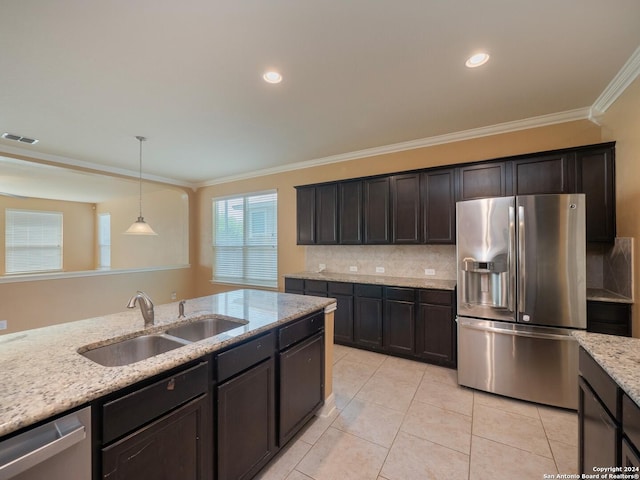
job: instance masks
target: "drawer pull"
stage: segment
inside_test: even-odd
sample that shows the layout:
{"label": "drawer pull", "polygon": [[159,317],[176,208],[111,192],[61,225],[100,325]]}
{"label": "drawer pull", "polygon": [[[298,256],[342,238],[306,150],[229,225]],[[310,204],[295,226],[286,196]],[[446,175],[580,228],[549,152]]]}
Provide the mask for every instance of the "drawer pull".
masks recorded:
{"label": "drawer pull", "polygon": [[168,383],[167,386],[167,390],[169,391],[173,391],[175,388],[175,379],[173,378],[171,378]]}

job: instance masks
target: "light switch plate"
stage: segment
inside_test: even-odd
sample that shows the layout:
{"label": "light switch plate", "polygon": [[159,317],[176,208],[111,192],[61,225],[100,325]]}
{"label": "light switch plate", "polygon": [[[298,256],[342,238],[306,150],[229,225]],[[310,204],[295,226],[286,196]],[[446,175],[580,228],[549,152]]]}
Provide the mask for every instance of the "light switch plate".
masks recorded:
{"label": "light switch plate", "polygon": [[350,266],[349,269],[350,272],[356,272],[358,271],[358,267],[356,266]]}
{"label": "light switch plate", "polygon": [[376,267],[376,273],[385,273],[385,268],[383,267]]}
{"label": "light switch plate", "polygon": [[7,329],[7,320],[0,320],[0,330],[4,330]]}
{"label": "light switch plate", "polygon": [[320,263],[318,267],[319,271],[321,272],[326,268],[326,264],[322,263]]}
{"label": "light switch plate", "polygon": [[432,276],[436,274],[436,273],[435,269],[425,269],[425,275]]}

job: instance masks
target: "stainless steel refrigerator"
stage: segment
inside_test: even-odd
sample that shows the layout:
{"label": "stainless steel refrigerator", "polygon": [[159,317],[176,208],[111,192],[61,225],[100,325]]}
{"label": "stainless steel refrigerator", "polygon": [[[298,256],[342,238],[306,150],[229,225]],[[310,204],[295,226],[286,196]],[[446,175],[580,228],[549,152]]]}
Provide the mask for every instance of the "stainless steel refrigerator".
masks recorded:
{"label": "stainless steel refrigerator", "polygon": [[520,399],[568,408],[576,409],[578,401],[578,346],[570,330],[586,328],[585,217],[585,199],[583,194],[556,194],[490,198],[457,202],[457,263],[458,381],[461,385]]}

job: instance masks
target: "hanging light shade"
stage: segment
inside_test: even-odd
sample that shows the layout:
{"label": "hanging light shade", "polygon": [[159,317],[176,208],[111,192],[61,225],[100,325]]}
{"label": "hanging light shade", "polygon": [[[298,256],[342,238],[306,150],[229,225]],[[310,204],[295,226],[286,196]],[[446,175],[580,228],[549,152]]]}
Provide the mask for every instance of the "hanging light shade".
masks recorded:
{"label": "hanging light shade", "polygon": [[133,235],[158,235],[144,219],[142,213],[142,142],[146,141],[146,138],[141,136],[136,136],[136,139],[140,142],[139,153],[139,215],[137,220],[123,233]]}

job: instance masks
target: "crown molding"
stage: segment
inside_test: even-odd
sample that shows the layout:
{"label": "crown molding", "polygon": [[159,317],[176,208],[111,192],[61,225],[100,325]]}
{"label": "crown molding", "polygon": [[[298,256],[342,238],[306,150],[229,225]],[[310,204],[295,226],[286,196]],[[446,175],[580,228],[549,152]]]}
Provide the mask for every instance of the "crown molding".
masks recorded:
{"label": "crown molding", "polygon": [[473,129],[420,139],[329,156],[307,161],[298,162],[277,167],[258,170],[245,174],[234,175],[211,180],[196,184],[197,188],[210,186],[302,169],[391,153],[467,140],[556,124],[579,120],[590,119],[590,107],[577,109],[534,117]]}
{"label": "crown molding", "polygon": [[[84,169],[92,171],[98,174],[109,174],[121,176],[130,177],[137,179],[140,175],[139,171],[113,167],[106,165],[77,160],[66,157],[39,152],[23,148],[13,147],[0,142],[0,155],[16,156],[22,159],[31,159],[57,165],[63,167],[65,166],[77,169]],[[142,173],[142,179],[177,186],[195,189],[195,185],[191,183],[179,181],[175,179]]]}
{"label": "crown molding", "polygon": [[639,46],[596,100],[591,108],[589,117],[594,123],[598,123],[597,118],[605,113],[608,109],[634,80],[640,75],[640,46]]}

